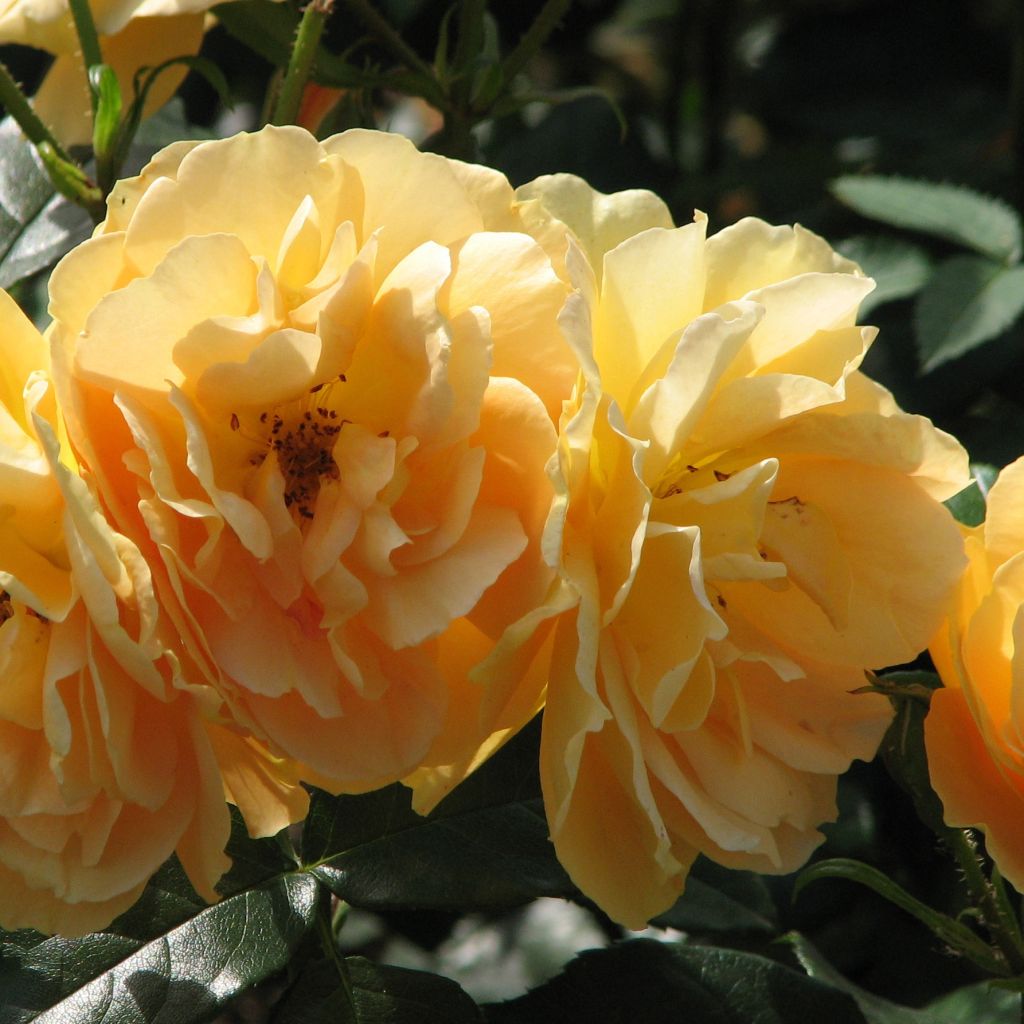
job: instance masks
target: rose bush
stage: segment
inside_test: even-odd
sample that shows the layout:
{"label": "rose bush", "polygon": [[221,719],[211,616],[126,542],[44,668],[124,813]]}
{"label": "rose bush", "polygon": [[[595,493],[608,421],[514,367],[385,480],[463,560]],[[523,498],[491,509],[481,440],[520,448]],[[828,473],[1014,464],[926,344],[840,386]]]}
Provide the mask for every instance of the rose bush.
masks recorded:
{"label": "rose bush", "polygon": [[[617,921],[638,928],[678,897],[690,864],[700,852],[727,866],[772,873],[793,871],[822,839],[817,826],[835,817],[835,778],[856,758],[871,758],[891,717],[885,698],[849,693],[864,684],[864,669],[906,662],[927,645],[964,558],[955,523],[939,502],[965,486],[968,466],[961,446],[922,418],[901,413],[888,393],[857,371],[875,331],[855,325],[857,306],[873,284],[814,234],[748,219],[706,239],[704,217],[681,228],[666,227],[667,212],[637,195],[601,196],[577,179],[557,175],[520,190],[569,227],[576,239],[564,266],[576,289],[560,320],[584,368],[584,379],[563,415],[553,479],[559,492],[544,544],[559,572],[545,603],[511,628],[476,673],[498,709],[524,686],[546,687],[541,769],[549,826],[559,857],[579,887]],[[421,773],[415,780],[420,808],[429,807],[459,773]]]}
{"label": "rose bush", "polygon": [[[65,145],[84,144],[91,140],[91,102],[86,74],[68,0],[8,0],[0,5],[0,43],[16,43],[37,47],[56,56],[35,96],[36,111]],[[157,66],[174,57],[193,55],[199,50],[210,0],[132,0],[128,3],[90,3],[104,60],[116,72],[126,105],[133,95],[133,77],[140,68]],[[159,76],[147,99],[146,111],[151,113],[168,101],[184,79],[185,68],[170,68]]]}
{"label": "rose bush", "polygon": [[[541,601],[554,573],[541,557],[540,538],[554,491],[544,469],[556,443],[555,423],[578,369],[556,321],[570,291],[543,248],[522,227],[551,221],[529,203],[520,206],[498,173],[421,153],[400,137],[356,130],[320,143],[299,128],[270,128],[219,142],[174,145],[111,194],[105,223],[55,269],[51,282],[52,342],[71,435],[118,527],[140,547],[152,568],[158,593],[187,650],[245,727],[270,740],[276,751],[305,763],[306,778],[338,790],[364,790],[398,778],[425,762],[443,764],[463,727],[476,735],[480,692],[464,676],[507,626]],[[542,696],[524,690],[525,705],[509,704],[507,729],[531,716]],[[546,240],[557,251],[558,226],[550,223]]]}
{"label": "rose bush", "polygon": [[924,729],[930,779],[942,802],[946,823],[956,827],[978,827],[985,833],[987,850],[1005,877],[1019,889],[1024,885],[1024,755],[1021,748],[1022,711],[1018,691],[1024,650],[1018,647],[1024,602],[1024,460],[1019,459],[1001,472],[988,497],[985,522],[977,527],[962,527],[969,562],[950,603],[948,615],[929,648],[944,686],[933,693]]}
{"label": "rose bush", "polygon": [[220,701],[192,678],[156,606],[150,574],[137,548],[107,525],[66,444],[48,376],[45,343],[5,293],[0,293],[0,499],[4,511],[0,535],[0,822],[0,925],[8,929],[27,927],[70,935],[98,929],[133,904],[153,872],[175,851],[199,893],[215,900],[214,886],[228,864],[224,852],[229,826],[225,795],[246,808],[254,831],[277,831],[304,807],[304,793],[270,756],[218,718]]}

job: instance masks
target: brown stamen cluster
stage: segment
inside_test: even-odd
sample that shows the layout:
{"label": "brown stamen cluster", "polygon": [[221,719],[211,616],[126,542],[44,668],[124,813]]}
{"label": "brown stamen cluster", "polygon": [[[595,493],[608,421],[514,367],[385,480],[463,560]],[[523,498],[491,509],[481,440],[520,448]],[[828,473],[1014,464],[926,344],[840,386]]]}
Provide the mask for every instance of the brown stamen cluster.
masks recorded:
{"label": "brown stamen cluster", "polygon": [[11,602],[10,595],[5,591],[0,591],[0,626],[14,615],[14,611]]}
{"label": "brown stamen cluster", "polygon": [[[312,519],[314,507],[322,478],[338,479],[339,471],[332,455],[335,439],[347,421],[340,418],[337,410],[321,405],[303,411],[297,421],[290,424],[278,413],[263,412],[259,418],[261,424],[269,424],[270,430],[266,443],[267,449],[275,452],[285,481],[284,501],[287,507],[292,508],[304,519]],[[250,461],[256,466],[264,460],[266,452],[255,453]]]}

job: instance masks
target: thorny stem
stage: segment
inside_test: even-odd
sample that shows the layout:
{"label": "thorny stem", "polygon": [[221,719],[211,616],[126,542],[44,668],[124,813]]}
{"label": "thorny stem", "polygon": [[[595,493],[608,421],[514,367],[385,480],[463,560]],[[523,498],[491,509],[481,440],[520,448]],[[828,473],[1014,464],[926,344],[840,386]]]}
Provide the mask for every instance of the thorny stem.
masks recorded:
{"label": "thorny stem", "polygon": [[334,8],[334,0],[311,0],[303,14],[283,82],[279,91],[271,122],[276,125],[295,124],[298,116],[305,87],[311,74],[317,51],[327,20]]}
{"label": "thorny stem", "polygon": [[55,154],[65,161],[71,162],[70,157],[35,112],[9,70],[4,64],[0,63],[0,102],[28,139],[36,146],[47,143],[51,146]]}
{"label": "thorny stem", "polygon": [[1024,972],[1024,952],[1016,923],[1007,917],[1008,910],[1001,903],[995,888],[983,871],[974,840],[967,830],[950,828],[943,837],[954,855],[976,904],[982,914],[987,930],[1006,962],[1008,973],[1018,975]]}
{"label": "thorny stem", "polygon": [[[86,72],[92,67],[103,63],[102,53],[96,28],[88,0],[69,0],[69,4],[82,51]],[[90,94],[94,114],[97,106],[97,97],[90,87]]]}

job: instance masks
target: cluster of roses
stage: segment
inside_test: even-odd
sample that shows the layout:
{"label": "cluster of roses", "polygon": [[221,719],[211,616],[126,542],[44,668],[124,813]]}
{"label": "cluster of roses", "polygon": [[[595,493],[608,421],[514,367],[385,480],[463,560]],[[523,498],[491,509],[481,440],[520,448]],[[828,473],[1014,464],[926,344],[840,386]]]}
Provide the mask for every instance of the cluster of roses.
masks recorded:
{"label": "cluster of roses", "polygon": [[271,128],[221,141],[172,145],[110,195],[106,220],[53,271],[45,340],[4,295],[0,312],[0,925],[74,934],[102,927],[128,906],[172,852],[207,899],[224,870],[231,801],[255,836],[272,834],[306,814],[304,782],[349,794],[403,780],[424,813],[544,707],[541,771],[551,839],[572,880],[615,919],[636,928],[674,901],[698,852],[726,865],[780,873],[798,868],[821,838],[816,826],[834,816],[835,779],[854,758],[871,758],[891,717],[886,699],[862,692],[864,671],[913,659],[934,637],[946,684],[932,712],[937,781],[953,820],[1007,829],[991,845],[1010,879],[1024,880],[1021,739],[1013,730],[1022,691],[1012,649],[1024,593],[1024,467],[1008,470],[995,488],[985,532],[969,531],[967,576],[962,532],[940,502],[969,483],[963,448],[857,371],[874,333],[855,324],[858,305],[873,283],[812,233],[745,220],[707,239],[704,217],[676,229],[662,203],[646,191],[603,196],[572,176],[545,177],[514,191],[498,172],[421,153],[399,136],[355,130],[320,143],[300,128]]}

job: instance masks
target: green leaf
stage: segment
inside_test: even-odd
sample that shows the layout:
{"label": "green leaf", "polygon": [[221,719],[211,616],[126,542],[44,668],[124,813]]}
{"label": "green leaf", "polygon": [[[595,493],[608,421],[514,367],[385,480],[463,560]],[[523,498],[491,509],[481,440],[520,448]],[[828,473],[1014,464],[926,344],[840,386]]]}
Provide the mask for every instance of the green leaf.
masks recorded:
{"label": "green leaf", "polygon": [[821,879],[836,878],[852,881],[864,885],[913,916],[931,930],[939,940],[968,956],[994,974],[1002,973],[1001,962],[988,945],[964,924],[924,904],[890,879],[882,872],[864,863],[843,858],[834,858],[812,864],[798,875],[794,888],[794,898],[810,883]]}
{"label": "green leaf", "polygon": [[314,790],[303,839],[303,863],[340,898],[355,905],[370,908],[405,907],[466,910],[513,906],[538,896],[572,896],[578,894],[556,858],[549,839],[537,774],[538,724],[524,731],[450,794],[427,818],[412,811],[409,791],[398,785],[365,795],[336,797]]}
{"label": "green leaf", "polygon": [[944,1024],[1021,1024],[1021,994],[983,982],[959,989],[940,998],[929,1004],[922,1012],[929,1014],[931,1019]]}
{"label": "green leaf", "polygon": [[830,189],[838,199],[863,216],[899,227],[918,231],[955,242],[1007,264],[1019,262],[1022,251],[1022,233],[1020,219],[1014,210],[1001,200],[982,195],[967,188],[897,177],[848,175],[834,180]]}
{"label": "green leaf", "polygon": [[260,884],[296,869],[298,860],[288,852],[287,829],[278,837],[254,839],[249,836],[242,815],[235,806],[229,805],[231,816],[231,834],[225,851],[231,859],[231,867],[217,884],[217,891],[223,896],[229,896],[240,891]]}
{"label": "green leaf", "polygon": [[585,1021],[589,1024],[614,1024],[637,1021],[646,1024],[786,1024],[827,1021],[831,1024],[864,1024],[864,1017],[848,995],[776,962],[755,955],[718,948],[665,944],[647,940],[635,940],[584,953],[570,964],[563,974],[516,1000],[482,1007],[488,1024],[562,1024],[566,1021]]}
{"label": "green leaf", "polygon": [[924,286],[932,271],[932,260],[923,248],[910,242],[890,236],[878,235],[860,235],[848,239],[837,246],[838,251],[858,264],[867,275],[875,280],[876,288],[861,302],[860,315],[864,318],[871,310],[888,302],[915,294]]}
{"label": "green leaf", "polygon": [[0,1022],[16,1024],[31,1020],[40,1024],[148,1024],[157,1019],[183,1024],[208,1020],[218,1008],[243,989],[283,968],[314,919],[318,887],[315,880],[303,874],[283,876],[208,908],[146,942],[104,933],[77,940],[49,939],[14,957],[7,945],[0,948]]}
{"label": "green leaf", "polygon": [[17,281],[51,265],[72,247],[89,236],[92,224],[87,213],[57,193],[35,148],[27,143],[16,123],[9,117],[0,121],[0,286],[7,288]]}
{"label": "green leaf", "polygon": [[987,495],[998,474],[996,467],[981,463],[975,463],[971,465],[972,482],[965,488],[943,503],[961,524],[971,527],[980,525],[985,519]]}
{"label": "green leaf", "polygon": [[[946,830],[941,802],[931,786],[924,740],[923,727],[928,708],[926,701],[911,699],[896,700],[896,715],[882,740],[879,753],[890,775],[911,797],[918,815],[925,824],[941,836]],[[911,689],[922,687],[926,692],[938,688],[941,683],[934,672],[910,671],[886,673],[879,681],[886,686]]]}
{"label": "green leaf", "polygon": [[300,20],[297,8],[290,4],[277,3],[272,0],[234,0],[234,2],[220,3],[209,10],[227,30],[233,36],[276,67],[286,67],[289,61],[292,45]]}
{"label": "green leaf", "polygon": [[726,869],[701,856],[695,863],[687,878],[684,894],[669,910],[651,921],[657,927],[672,927],[686,932],[711,935],[734,934],[752,934],[773,935],[778,932],[775,904],[762,877],[753,873]]}
{"label": "green leaf", "polygon": [[[373,963],[360,957],[350,957],[343,960],[352,994],[346,990],[334,963],[327,961],[314,963],[305,969],[276,1008],[271,1024],[339,1024],[342,1020],[353,1024],[481,1024],[482,1018],[478,1007],[456,982],[433,974]],[[355,1004],[354,1019],[351,1008]]]}
{"label": "green leaf", "polygon": [[991,260],[971,255],[960,255],[951,258],[940,265],[918,297],[914,319],[916,341],[923,372],[927,372],[999,335],[1016,321],[1024,309],[1024,266],[1007,267]]}
{"label": "green leaf", "polygon": [[784,938],[809,976],[850,995],[858,1006],[869,1024],[948,1024],[943,1018],[927,1010],[918,1010],[902,1006],[868,992],[843,977],[822,955],[808,939],[796,933],[789,933]]}

